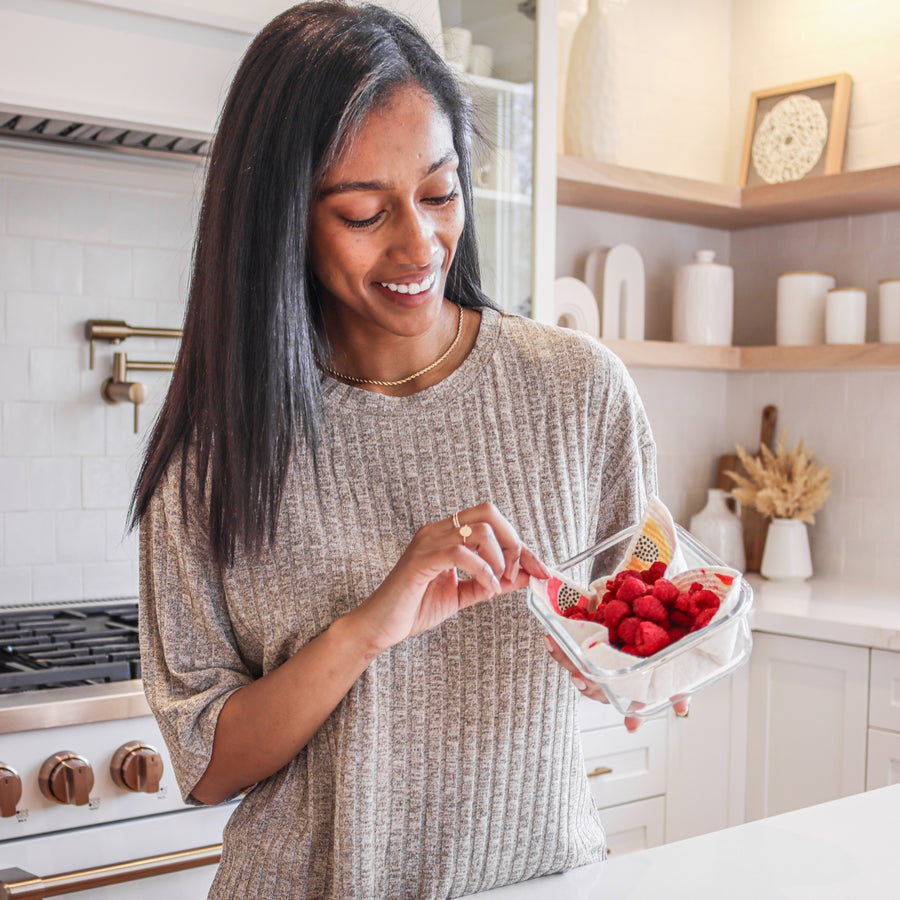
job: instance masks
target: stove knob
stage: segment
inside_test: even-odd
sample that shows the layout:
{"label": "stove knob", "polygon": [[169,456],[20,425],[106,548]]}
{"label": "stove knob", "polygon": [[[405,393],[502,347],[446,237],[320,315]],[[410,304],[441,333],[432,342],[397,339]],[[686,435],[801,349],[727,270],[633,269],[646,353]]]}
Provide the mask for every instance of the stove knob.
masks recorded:
{"label": "stove knob", "polygon": [[89,801],[89,795],[94,783],[94,775],[90,764],[85,758],[70,751],[61,751],[44,761],[39,773],[39,786],[43,795],[54,802],[79,806],[86,805]]}
{"label": "stove knob", "polygon": [[16,814],[17,806],[22,794],[22,783],[18,773],[11,767],[0,761],[0,817],[11,817]]}
{"label": "stove knob", "polygon": [[155,748],[139,741],[134,741],[125,744],[117,749],[111,761],[110,771],[113,781],[120,787],[133,792],[143,792],[153,795],[159,791],[160,781],[164,768],[161,756]]}

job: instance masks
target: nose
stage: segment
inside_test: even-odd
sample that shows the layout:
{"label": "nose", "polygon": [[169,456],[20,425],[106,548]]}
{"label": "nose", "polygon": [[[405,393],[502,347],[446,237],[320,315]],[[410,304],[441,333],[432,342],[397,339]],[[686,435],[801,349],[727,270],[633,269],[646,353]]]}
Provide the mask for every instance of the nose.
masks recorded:
{"label": "nose", "polygon": [[390,252],[391,257],[395,262],[422,267],[429,265],[434,260],[440,246],[435,225],[426,214],[415,208],[405,209],[395,217],[395,221]]}

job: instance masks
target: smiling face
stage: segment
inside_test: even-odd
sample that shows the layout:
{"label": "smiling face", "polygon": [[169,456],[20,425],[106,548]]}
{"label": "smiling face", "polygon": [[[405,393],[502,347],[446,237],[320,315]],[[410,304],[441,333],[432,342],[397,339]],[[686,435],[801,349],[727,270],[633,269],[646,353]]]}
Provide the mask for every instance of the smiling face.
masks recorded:
{"label": "smiling face", "polygon": [[[324,323],[337,360],[343,356],[361,367],[364,361],[352,359],[354,346],[377,356],[379,347],[406,355],[405,363],[428,357],[434,348],[443,349],[448,325],[455,325],[456,311],[444,309],[443,295],[446,279],[464,223],[465,211],[457,174],[458,163],[450,122],[427,92],[413,86],[398,88],[383,106],[370,111],[358,133],[325,176],[310,213],[310,262],[320,287]],[[395,338],[416,338],[414,346]]]}

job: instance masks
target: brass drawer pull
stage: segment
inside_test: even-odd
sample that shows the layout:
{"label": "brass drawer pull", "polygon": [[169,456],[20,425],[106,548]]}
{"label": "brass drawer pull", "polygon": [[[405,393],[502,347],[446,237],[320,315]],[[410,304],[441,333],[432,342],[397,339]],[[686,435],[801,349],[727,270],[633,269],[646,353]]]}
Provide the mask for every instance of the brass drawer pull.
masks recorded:
{"label": "brass drawer pull", "polygon": [[43,878],[17,868],[10,868],[0,871],[0,900],[43,900],[48,897],[58,896],[96,888],[217,863],[220,861],[222,845],[217,844],[104,866],[64,873]]}
{"label": "brass drawer pull", "polygon": [[605,766],[599,766],[587,773],[587,778],[593,778],[612,773],[613,769],[609,767]]}

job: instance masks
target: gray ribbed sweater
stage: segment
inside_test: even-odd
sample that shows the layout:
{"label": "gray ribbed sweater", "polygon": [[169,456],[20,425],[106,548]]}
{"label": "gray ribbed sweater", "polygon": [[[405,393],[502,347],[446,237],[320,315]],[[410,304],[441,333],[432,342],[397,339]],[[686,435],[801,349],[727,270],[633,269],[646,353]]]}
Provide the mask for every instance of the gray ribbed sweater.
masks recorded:
{"label": "gray ribbed sweater", "polygon": [[[291,470],[276,542],[256,564],[240,561],[223,573],[210,563],[203,513],[195,503],[186,528],[180,514],[178,465],[174,462],[141,524],[141,614],[145,688],[172,757],[181,790],[187,798],[208,764],[218,712],[231,692],[275,667],[370,593],[385,577],[421,525],[490,499],[546,563],[560,562],[639,518],[656,478],[653,440],[633,384],[620,362],[598,343],[579,333],[485,310],[475,347],[463,364],[440,384],[407,398],[391,398],[325,379],[326,423],[319,453],[320,483],[296,463]],[[543,646],[541,627],[526,608],[523,592],[470,607],[432,631],[406,640],[374,661],[302,752],[289,765],[253,789],[236,810],[226,830],[222,861],[210,896],[218,898],[439,898],[459,896],[602,859],[605,836],[585,778],[577,724],[577,693]]]}

